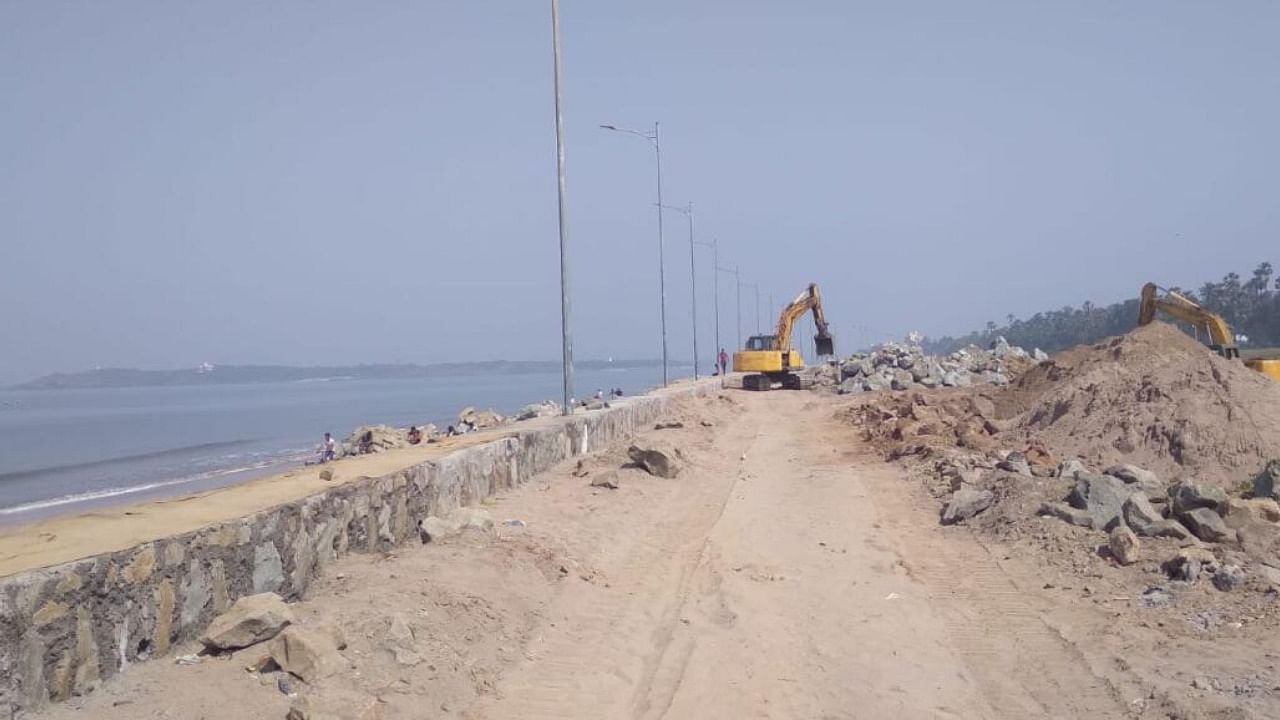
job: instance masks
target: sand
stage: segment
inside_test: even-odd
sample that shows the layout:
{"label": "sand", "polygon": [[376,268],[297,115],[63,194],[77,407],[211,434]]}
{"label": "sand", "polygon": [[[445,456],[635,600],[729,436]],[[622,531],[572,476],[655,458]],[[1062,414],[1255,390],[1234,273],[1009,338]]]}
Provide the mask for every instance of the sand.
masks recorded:
{"label": "sand", "polygon": [[[458,448],[489,441],[512,434],[510,427],[445,439],[432,444],[343,459],[328,464],[309,466],[198,494],[103,509],[0,529],[0,578],[35,568],[51,566],[98,554],[112,552],[243,517],[259,511],[298,500],[328,488],[361,478],[386,475],[440,456]],[[319,475],[324,468],[334,471],[333,481],[323,480]]]}

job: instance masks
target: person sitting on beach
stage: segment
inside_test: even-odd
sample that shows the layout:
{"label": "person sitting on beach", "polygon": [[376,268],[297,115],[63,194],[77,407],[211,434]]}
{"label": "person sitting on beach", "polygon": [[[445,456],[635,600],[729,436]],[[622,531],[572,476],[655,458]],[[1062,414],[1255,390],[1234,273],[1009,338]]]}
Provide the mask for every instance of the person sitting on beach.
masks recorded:
{"label": "person sitting on beach", "polygon": [[459,434],[456,429],[453,425],[448,425],[445,435],[451,437]]}
{"label": "person sitting on beach", "polygon": [[422,432],[415,426],[411,426],[406,437],[410,445],[416,445],[420,443],[422,439]]}
{"label": "person sitting on beach", "polygon": [[373,450],[373,435],[372,430],[368,430],[359,438],[358,451],[361,454],[370,454]]}
{"label": "person sitting on beach", "polygon": [[331,461],[336,459],[336,442],[328,431],[324,435],[324,440],[320,449],[320,463]]}

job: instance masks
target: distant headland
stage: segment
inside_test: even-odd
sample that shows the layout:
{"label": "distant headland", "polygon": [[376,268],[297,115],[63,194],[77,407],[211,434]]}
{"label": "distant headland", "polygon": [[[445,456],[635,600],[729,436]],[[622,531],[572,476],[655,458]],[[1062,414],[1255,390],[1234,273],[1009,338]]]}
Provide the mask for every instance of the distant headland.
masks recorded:
{"label": "distant headland", "polygon": [[[10,389],[39,390],[98,388],[209,385],[367,379],[402,379],[491,375],[515,375],[560,372],[560,361],[481,361],[477,362],[430,364],[366,364],[343,366],[215,365],[206,363],[193,368],[165,370],[146,370],[119,368],[100,368],[74,373],[54,373],[14,386]],[[585,370],[630,369],[661,365],[659,360],[588,360],[575,362],[575,367]]]}

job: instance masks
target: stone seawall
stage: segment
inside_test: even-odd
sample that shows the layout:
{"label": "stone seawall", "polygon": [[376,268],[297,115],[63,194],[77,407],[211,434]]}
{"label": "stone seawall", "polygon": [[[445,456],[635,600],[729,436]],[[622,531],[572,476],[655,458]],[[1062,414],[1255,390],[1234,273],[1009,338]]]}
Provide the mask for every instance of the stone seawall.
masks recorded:
{"label": "stone seawall", "polygon": [[0,581],[0,712],[7,718],[48,703],[91,691],[98,683],[136,662],[167,655],[174,645],[195,639],[211,620],[241,596],[272,590],[289,599],[300,597],[331,561],[345,553],[383,551],[407,540],[418,541],[417,521],[472,503],[517,485],[567,459],[618,444],[661,417],[671,400],[716,391],[717,381],[703,381],[624,400],[605,410],[515,424],[501,437],[378,477],[358,478],[294,502],[268,508],[242,518],[113,552],[9,576]]}

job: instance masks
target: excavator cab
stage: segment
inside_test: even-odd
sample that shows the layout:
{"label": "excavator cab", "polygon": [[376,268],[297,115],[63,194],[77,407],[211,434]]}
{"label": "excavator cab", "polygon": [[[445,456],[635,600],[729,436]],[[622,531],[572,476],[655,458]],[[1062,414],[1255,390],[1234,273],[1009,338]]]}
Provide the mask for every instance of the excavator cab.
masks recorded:
{"label": "excavator cab", "polygon": [[777,341],[776,336],[756,335],[750,337],[746,344],[745,349],[749,351],[765,351],[774,349]]}

